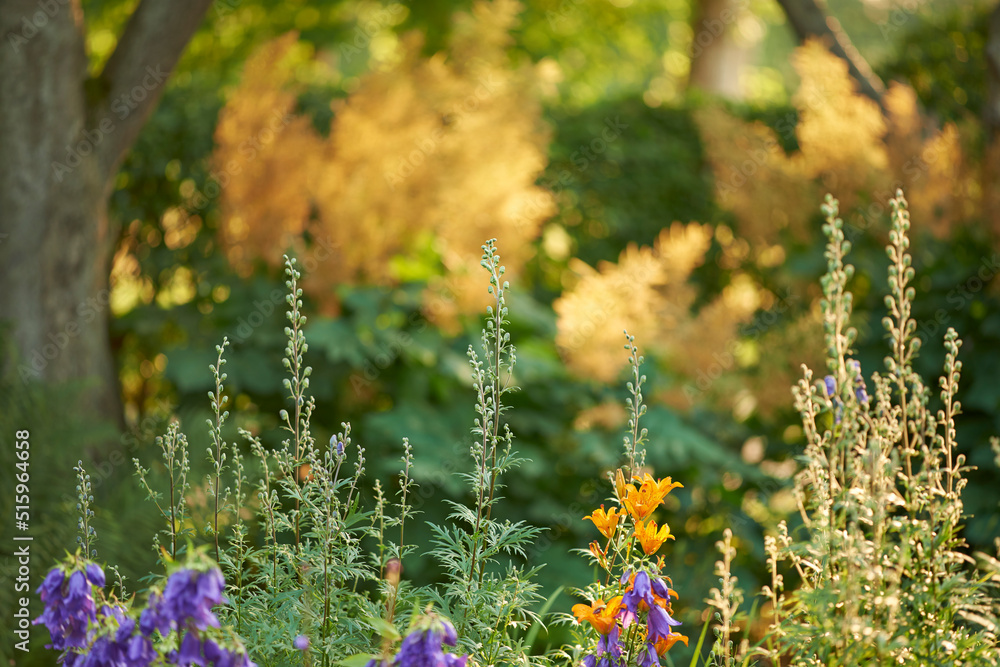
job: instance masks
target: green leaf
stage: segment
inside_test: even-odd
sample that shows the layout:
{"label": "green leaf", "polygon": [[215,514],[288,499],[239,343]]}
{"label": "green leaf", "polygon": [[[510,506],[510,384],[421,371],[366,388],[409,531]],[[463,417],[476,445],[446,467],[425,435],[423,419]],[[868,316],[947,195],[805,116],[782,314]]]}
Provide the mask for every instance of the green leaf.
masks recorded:
{"label": "green leaf", "polygon": [[338,661],[336,664],[345,667],[365,667],[366,664],[372,660],[377,658],[379,656],[372,654],[356,654]]}
{"label": "green leaf", "polygon": [[384,638],[388,638],[392,641],[397,641],[402,638],[395,626],[382,618],[374,617],[366,617],[365,620],[369,626]]}

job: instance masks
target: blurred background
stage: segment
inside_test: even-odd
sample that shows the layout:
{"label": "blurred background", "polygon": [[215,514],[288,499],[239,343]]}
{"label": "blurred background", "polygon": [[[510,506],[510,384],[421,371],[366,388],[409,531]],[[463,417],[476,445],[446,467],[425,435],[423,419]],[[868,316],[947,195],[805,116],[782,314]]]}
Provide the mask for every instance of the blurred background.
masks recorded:
{"label": "blurred background", "polygon": [[[0,424],[5,439],[30,428],[33,571],[37,578],[75,542],[73,464],[84,459],[95,488],[99,560],[119,564],[134,588],[155,563],[151,537],[160,524],[133,477],[133,456],[149,466],[160,459],[153,441],[175,414],[192,443],[194,514],[205,511],[209,404],[215,348],[227,335],[231,441],[241,426],[279,447],[285,314],[282,254],[296,255],[303,269],[317,441],[324,442],[348,420],[367,454],[369,479],[395,486],[404,435],[414,444],[422,519],[445,523],[445,498],[466,499],[459,476],[475,412],[466,349],[477,341],[488,297],[479,246],[496,236],[511,288],[509,305],[519,391],[508,414],[519,451],[532,460],[506,481],[504,515],[550,528],[532,552],[546,592],[587,583],[592,573],[572,551],[598,535],[582,518],[611,493],[604,476],[617,466],[626,420],[626,327],[645,356],[649,466],[684,483],[660,513],[676,536],[666,555],[689,636],[700,632],[720,532],[731,526],[740,552],[737,573],[748,591],[759,588],[765,531],[796,511],[789,488],[802,442],[789,393],[804,364],[825,375],[819,279],[825,270],[819,206],[826,192],[838,197],[853,249],[857,357],[866,376],[883,367],[888,199],[902,187],[911,205],[921,372],[936,391],[945,329],[954,326],[965,340],[959,443],[973,469],[965,495],[969,549],[989,550],[1000,529],[998,482],[987,439],[1000,430],[999,151],[993,139],[1000,124],[1000,11],[994,1],[900,0],[435,0],[423,2],[195,0],[175,5],[154,0],[85,0],[71,3],[5,2],[0,11],[5,38],[0,63],[0,338],[3,348]],[[1,497],[5,581],[12,576],[13,495]],[[404,574],[422,584],[438,578],[437,563],[415,557]],[[0,488],[13,489],[13,449],[3,447]],[[49,664],[37,629],[31,662]],[[428,545],[429,530],[407,529],[413,542]],[[564,593],[556,609],[578,602]]]}

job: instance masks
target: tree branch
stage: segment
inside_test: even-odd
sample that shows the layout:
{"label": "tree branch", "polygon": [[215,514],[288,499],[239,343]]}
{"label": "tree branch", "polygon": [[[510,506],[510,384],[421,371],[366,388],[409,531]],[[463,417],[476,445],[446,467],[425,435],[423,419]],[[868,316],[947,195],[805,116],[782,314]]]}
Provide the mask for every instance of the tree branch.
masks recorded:
{"label": "tree branch", "polygon": [[854,46],[836,18],[827,16],[817,0],[778,0],[784,11],[789,22],[801,43],[812,37],[820,38],[832,53],[847,62],[850,74],[857,84],[860,92],[877,103],[885,114],[886,110],[883,100],[885,86]]}
{"label": "tree branch", "polygon": [[89,127],[99,130],[105,138],[98,144],[99,166],[105,182],[113,176],[125,155],[135,141],[141,128],[161,97],[167,80],[213,0],[141,0],[98,80],[101,95],[91,106]]}

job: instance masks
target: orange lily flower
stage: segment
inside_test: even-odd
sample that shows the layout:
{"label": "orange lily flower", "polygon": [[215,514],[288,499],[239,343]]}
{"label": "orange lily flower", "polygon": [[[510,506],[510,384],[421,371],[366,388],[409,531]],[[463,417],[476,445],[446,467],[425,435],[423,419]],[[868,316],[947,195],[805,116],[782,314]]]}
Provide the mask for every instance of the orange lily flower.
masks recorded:
{"label": "orange lily flower", "polygon": [[601,566],[607,568],[607,564],[606,553],[601,548],[597,541],[593,541],[589,546],[589,550]]}
{"label": "orange lily flower", "polygon": [[615,617],[619,610],[623,597],[617,595],[606,603],[599,599],[594,601],[591,605],[581,604],[574,605],[572,610],[579,622],[588,621],[599,633],[604,635],[608,634],[617,622]]}
{"label": "orange lily flower", "polygon": [[665,654],[676,642],[681,641],[688,647],[688,637],[677,633],[671,633],[669,636],[656,642],[654,646],[657,654],[661,656]]}
{"label": "orange lily flower", "polygon": [[651,520],[647,523],[641,521],[637,521],[635,529],[635,534],[647,556],[656,553],[667,539],[674,539],[674,535],[671,534],[669,526],[665,524],[658,529],[655,521]]}
{"label": "orange lily flower", "polygon": [[615,474],[615,487],[618,499],[624,498],[626,485],[623,473],[619,467]]}
{"label": "orange lily flower", "polygon": [[[662,502],[670,491],[683,485],[672,481],[670,477],[657,481],[650,475],[646,473],[638,488],[633,484],[625,486],[626,494],[622,501],[629,513],[637,520],[646,520]],[[639,480],[636,476],[634,479]]]}
{"label": "orange lily flower", "polygon": [[591,520],[602,534],[607,538],[611,539],[623,514],[619,508],[613,508],[606,513],[603,503],[601,508],[593,512],[592,515],[583,517],[584,520]]}

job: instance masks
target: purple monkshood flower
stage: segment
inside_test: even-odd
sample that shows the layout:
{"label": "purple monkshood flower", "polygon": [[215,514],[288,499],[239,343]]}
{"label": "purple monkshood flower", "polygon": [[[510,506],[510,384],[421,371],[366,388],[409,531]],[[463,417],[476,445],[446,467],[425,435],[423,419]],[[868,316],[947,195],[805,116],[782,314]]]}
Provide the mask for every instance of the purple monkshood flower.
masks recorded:
{"label": "purple monkshood flower", "polygon": [[669,588],[661,578],[651,578],[647,572],[639,571],[633,580],[632,589],[625,593],[622,602],[622,608],[619,612],[619,617],[626,628],[637,619],[639,611],[639,603],[644,602],[648,608],[647,627],[647,635],[650,642],[654,643],[669,636],[671,632],[670,627],[682,624],[670,616],[664,607],[657,604],[654,595],[663,599],[669,599]]}
{"label": "purple monkshood flower", "polygon": [[180,649],[168,656],[167,664],[175,664],[181,667],[189,667],[194,664],[203,667],[256,667],[255,663],[250,660],[246,653],[239,649],[231,650],[218,644],[215,640],[209,637],[201,638],[195,630],[188,629],[181,641]]}
{"label": "purple monkshood flower", "polygon": [[647,642],[645,646],[641,649],[637,659],[637,665],[640,667],[651,667],[660,665],[659,657],[654,645],[654,644]]}
{"label": "purple monkshood flower", "polygon": [[59,566],[51,570],[37,591],[45,606],[43,613],[32,624],[44,624],[50,632],[52,643],[48,647],[58,650],[84,647],[87,643],[87,632],[89,624],[96,620],[96,607],[91,583],[83,571],[77,570],[67,576]]}
{"label": "purple monkshood flower", "polygon": [[826,393],[828,397],[832,397],[836,392],[836,383],[835,378],[831,375],[827,375],[824,379]]}
{"label": "purple monkshood flower", "polygon": [[96,563],[87,563],[85,570],[87,579],[93,584],[103,589],[106,583],[105,576],[101,568]]}
{"label": "purple monkshood flower", "polygon": [[171,629],[189,627],[199,630],[204,630],[209,627],[219,627],[219,622],[212,610],[213,607],[224,602],[223,592],[225,584],[221,572],[217,567],[205,572],[189,569],[178,570],[169,577],[162,595],[151,594],[148,606],[140,615],[140,630],[147,636],[155,629],[164,635],[169,633]]}
{"label": "purple monkshood flower", "polygon": [[650,641],[655,642],[668,637],[672,634],[671,627],[681,625],[681,623],[672,618],[662,606],[655,605],[650,608],[648,619],[648,637]]}
{"label": "purple monkshood flower", "polygon": [[198,665],[203,667],[206,663],[202,655],[202,642],[194,631],[187,631],[181,642],[177,657],[176,664],[182,667],[193,665]]}
{"label": "purple monkshood flower", "polygon": [[656,605],[652,594],[651,581],[647,572],[640,570],[635,576],[632,586],[632,589],[623,596],[622,605],[634,614],[638,613],[638,605],[640,601],[645,602],[650,608]]}
{"label": "purple monkshood flower", "polygon": [[[466,667],[467,655],[458,656],[453,654],[445,654],[442,650],[442,644],[453,646],[457,643],[457,634],[452,624],[443,618],[435,617],[428,626],[419,627],[411,632],[404,638],[399,650],[391,663],[392,667]],[[367,663],[366,667],[386,667],[383,660],[376,657]]]}
{"label": "purple monkshood flower", "polygon": [[597,645],[595,653],[586,656],[583,661],[585,667],[623,667],[622,647],[620,643],[620,637],[621,629],[617,624],[611,628],[607,635],[601,635]]}

